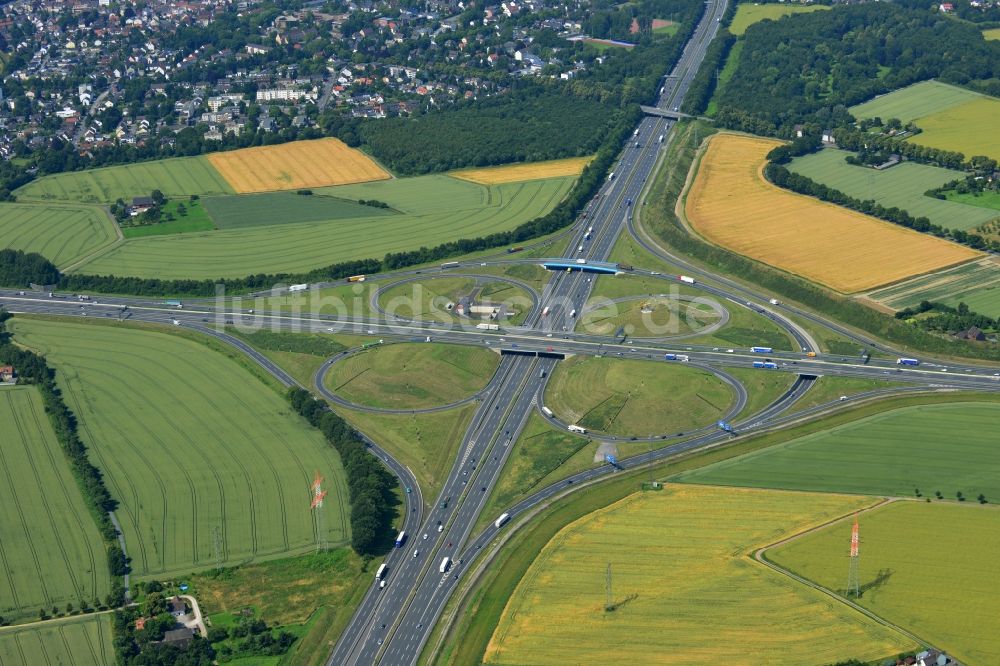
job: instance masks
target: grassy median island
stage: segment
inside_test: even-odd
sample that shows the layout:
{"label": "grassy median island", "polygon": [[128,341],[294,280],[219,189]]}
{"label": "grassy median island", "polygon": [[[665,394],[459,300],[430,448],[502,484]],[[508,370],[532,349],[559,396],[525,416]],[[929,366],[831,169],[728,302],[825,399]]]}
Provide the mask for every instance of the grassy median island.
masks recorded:
{"label": "grassy median island", "polygon": [[[449,323],[464,323],[470,325],[482,322],[515,325],[522,321],[532,305],[531,297],[525,289],[506,282],[492,280],[488,277],[479,278],[465,277],[440,277],[404,282],[391,286],[379,294],[378,305],[389,314],[408,319],[419,319]],[[511,316],[495,320],[468,313],[469,316],[459,316],[457,307],[464,299],[471,305],[490,304],[506,304]]]}
{"label": "grassy median island", "polygon": [[500,356],[487,349],[469,346],[419,343],[402,343],[376,346],[354,354],[334,364],[325,378],[326,386],[337,395],[356,404],[393,409],[418,409],[449,404],[475,394],[487,385],[498,367]]}
{"label": "grassy median island", "polygon": [[620,436],[646,436],[677,432],[712,423],[726,413],[734,399],[731,388],[709,372],[678,362],[650,361],[635,361],[613,357],[574,357],[558,365],[546,390],[545,403],[561,419],[594,430]]}
{"label": "grassy median island", "polygon": [[316,547],[316,526],[309,508],[309,486],[317,471],[325,478],[325,541],[332,546],[348,543],[347,490],[339,457],[318,432],[293,412],[281,396],[256,380],[242,365],[196,341],[161,329],[16,318],[9,325],[17,342],[44,353],[58,372],[57,378],[66,402],[80,422],[79,432],[116,501],[134,575],[138,578],[162,578],[216,566],[218,559],[227,565],[304,553]]}

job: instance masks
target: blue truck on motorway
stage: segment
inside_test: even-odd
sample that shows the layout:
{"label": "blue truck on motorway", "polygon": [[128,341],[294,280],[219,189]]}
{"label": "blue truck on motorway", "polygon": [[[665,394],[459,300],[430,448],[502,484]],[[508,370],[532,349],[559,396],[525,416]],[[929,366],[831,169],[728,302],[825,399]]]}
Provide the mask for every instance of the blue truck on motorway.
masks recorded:
{"label": "blue truck on motorway", "polygon": [[774,350],[769,347],[755,346],[750,348],[750,351],[754,353],[770,353]]}
{"label": "blue truck on motorway", "polygon": [[904,358],[902,357],[897,359],[896,363],[899,365],[918,366],[920,362],[918,359],[910,358]]}

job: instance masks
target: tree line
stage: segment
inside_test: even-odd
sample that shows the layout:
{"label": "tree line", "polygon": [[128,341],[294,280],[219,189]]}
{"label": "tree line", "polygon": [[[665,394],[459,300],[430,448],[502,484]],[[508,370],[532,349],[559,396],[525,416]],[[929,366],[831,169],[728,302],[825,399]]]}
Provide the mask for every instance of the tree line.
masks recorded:
{"label": "tree line", "polygon": [[105,542],[113,590],[105,598],[105,604],[110,607],[120,605],[125,600],[124,589],[120,578],[130,571],[128,561],[117,540],[117,532],[108,513],[116,508],[117,503],[106,486],[101,471],[89,461],[86,444],[79,437],[76,417],[64,402],[61,392],[56,383],[55,372],[47,363],[45,357],[17,346],[11,342],[10,335],[6,330],[6,322],[13,316],[4,309],[0,309],[0,364],[13,366],[19,378],[19,382],[36,386],[42,398],[45,412],[87,506]]}
{"label": "tree line", "polygon": [[[941,302],[923,300],[917,306],[906,308],[895,313],[896,319],[907,320],[925,330],[943,333],[954,333],[968,330],[974,326],[982,330],[994,329],[1000,329],[1000,318],[994,318],[971,310],[966,302],[960,302],[956,308]],[[916,315],[923,314],[931,311],[937,314],[919,319],[913,319]]]}
{"label": "tree line", "polygon": [[[716,90],[718,79],[717,75],[719,70],[724,64],[733,46],[736,42],[736,37],[725,28],[721,28],[706,51],[704,60],[696,75],[692,81],[681,106],[681,111],[691,115],[699,115],[705,112],[712,97]],[[729,7],[735,7],[738,3],[732,2]]]}
{"label": "tree line", "polygon": [[321,431],[328,443],[336,449],[340,456],[346,472],[351,508],[352,548],[361,556],[373,556],[385,553],[392,545],[392,523],[395,513],[396,500],[393,491],[396,486],[396,480],[367,449],[359,433],[340,417],[329,409],[324,402],[316,400],[309,392],[298,387],[292,387],[288,392],[287,397],[292,407],[312,425]]}
{"label": "tree line", "polygon": [[984,40],[978,26],[957,21],[925,6],[904,6],[899,3],[870,3],[838,7],[750,25],[743,38],[744,44],[733,76],[718,96],[720,122],[731,128],[789,136],[794,123],[815,122],[828,127],[843,126],[853,121],[847,107],[909,84],[933,78],[959,85],[1000,78],[1000,42]]}

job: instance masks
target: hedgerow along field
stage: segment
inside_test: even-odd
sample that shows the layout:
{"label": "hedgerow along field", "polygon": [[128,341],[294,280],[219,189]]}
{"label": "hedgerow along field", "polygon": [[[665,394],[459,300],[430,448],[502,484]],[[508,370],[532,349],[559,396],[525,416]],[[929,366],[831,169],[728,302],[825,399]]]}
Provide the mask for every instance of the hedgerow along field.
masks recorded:
{"label": "hedgerow along field", "polygon": [[457,209],[418,215],[382,215],[379,210],[371,217],[292,224],[282,224],[129,240],[76,269],[80,273],[169,278],[212,279],[222,277],[240,277],[249,274],[305,271],[343,261],[383,256],[387,253],[411,250],[462,238],[472,238],[514,228],[551,210],[571,189],[574,178],[558,178],[489,187],[487,203],[475,209]]}
{"label": "hedgerow along field", "polygon": [[476,169],[469,169],[454,171],[449,174],[453,177],[484,185],[490,185],[567,176],[578,176],[590,161],[592,157],[577,157],[557,160],[523,163]]}
{"label": "hedgerow along field", "polygon": [[339,396],[357,404],[391,409],[415,409],[438,406],[452,403],[472,395],[486,386],[498,367],[500,356],[487,349],[469,346],[416,343],[404,343],[374,347],[354,354],[335,363],[325,378],[327,387]]}
{"label": "hedgerow along field", "polygon": [[[995,555],[1000,547],[1000,511],[991,506],[899,501],[859,515],[861,598],[851,600],[911,632],[967,664],[992,664],[1000,652],[1000,601],[995,588],[996,572]],[[843,595],[848,573],[848,549],[852,521],[846,519],[766,552],[770,561]]]}
{"label": "hedgerow along field", "polygon": [[43,177],[27,184],[15,191],[18,200],[51,200],[73,202],[110,204],[121,198],[127,202],[134,196],[149,196],[153,189],[158,189],[167,197],[234,194],[234,190],[204,156],[193,157],[176,158],[57,174]]}
{"label": "hedgerow along field", "polygon": [[[544,547],[511,596],[486,651],[486,664],[646,663],[653,660],[689,664],[756,663],[800,665],[833,663],[844,659],[877,660],[914,646],[910,640],[874,622],[816,590],[800,585],[748,559],[754,548],[874,503],[868,497],[668,485],[664,491],[636,494],[582,518],[564,528]],[[605,581],[607,565],[612,565],[612,611],[605,611]]]}
{"label": "hedgerow along field", "polygon": [[[39,609],[63,608],[68,601],[78,608],[81,601],[91,604],[103,599],[111,588],[105,547],[93,518],[89,513],[46,415],[40,395],[31,387],[2,387],[0,391],[0,421],[4,433],[0,450],[0,503],[4,508],[0,516],[0,614],[8,620],[38,618]],[[7,664],[0,649],[0,663]]]}
{"label": "hedgerow along field", "polygon": [[995,426],[1000,418],[1000,403],[968,402],[904,407],[873,415],[705,468],[684,473],[675,481],[705,484],[773,488],[810,491],[844,492],[914,497],[917,492],[926,497],[934,497],[938,491],[946,498],[955,499],[958,492],[971,499],[982,493],[990,501],[1000,501],[1000,451],[995,434]]}
{"label": "hedgerow along field", "polygon": [[732,389],[711,373],[679,362],[651,361],[623,361],[619,359],[577,356],[561,363],[554,371],[545,392],[545,404],[561,419],[590,429],[617,435],[643,437],[678,432],[713,423],[725,414],[735,400]]}
{"label": "hedgerow along field", "polygon": [[328,186],[386,179],[392,177],[370,157],[333,137],[265,146],[261,146],[208,154],[207,159],[238,194]]}
{"label": "hedgerow along field", "polygon": [[925,81],[892,92],[848,109],[857,118],[867,118],[877,116],[883,119],[898,118],[904,122],[913,121],[923,131],[907,140],[918,144],[963,153],[966,158],[982,154],[1000,161],[1000,127],[997,120],[1000,116],[1000,100],[968,90],[936,81]]}
{"label": "hedgerow along field", "polygon": [[780,143],[776,141],[721,132],[711,138],[686,201],[686,214],[693,227],[709,240],[731,250],[845,293],[855,292],[961,263],[983,255],[971,249],[808,197],[783,190],[767,182],[762,173],[767,153]]}
{"label": "hedgerow along field", "polygon": [[733,34],[739,36],[744,34],[749,26],[763,20],[777,20],[788,15],[828,9],[828,7],[820,5],[793,5],[788,3],[780,4],[740,4],[728,30]]}
{"label": "hedgerow along field", "polygon": [[118,512],[135,576],[162,578],[216,565],[217,559],[228,565],[304,552],[316,547],[316,525],[310,509],[311,484],[317,471],[325,478],[324,489],[328,491],[322,522],[327,543],[334,546],[350,540],[345,510],[347,495],[340,459],[317,431],[292,412],[282,397],[256,380],[239,363],[193,340],[162,332],[107,325],[16,319],[11,323],[16,341],[43,352],[58,371],[59,386],[80,423],[80,435],[89,448],[92,462],[101,469],[111,494],[120,504]]}
{"label": "hedgerow along field", "polygon": [[34,626],[0,628],[0,662],[5,666],[62,666],[69,663],[75,666],[108,666],[115,662],[110,615],[87,615]]}
{"label": "hedgerow along field", "polygon": [[835,149],[826,149],[794,159],[788,169],[862,200],[871,199],[887,207],[898,207],[918,217],[925,216],[933,223],[946,228],[968,230],[1000,216],[1000,211],[924,196],[925,192],[955,180],[964,180],[966,173],[907,161],[883,170],[851,165],[844,160],[851,152]]}
{"label": "hedgerow along field", "polygon": [[945,270],[918,277],[869,293],[869,297],[889,307],[898,310],[917,305],[923,300],[942,302],[955,307],[961,302],[965,302],[974,311],[993,317],[1000,317],[1000,261],[993,257],[986,257],[981,260]]}
{"label": "hedgerow along field", "polygon": [[0,246],[31,252],[39,252],[59,267],[65,267],[77,260],[112,244],[116,238],[114,224],[104,212],[95,207],[91,207],[51,204],[36,205],[0,203]]}

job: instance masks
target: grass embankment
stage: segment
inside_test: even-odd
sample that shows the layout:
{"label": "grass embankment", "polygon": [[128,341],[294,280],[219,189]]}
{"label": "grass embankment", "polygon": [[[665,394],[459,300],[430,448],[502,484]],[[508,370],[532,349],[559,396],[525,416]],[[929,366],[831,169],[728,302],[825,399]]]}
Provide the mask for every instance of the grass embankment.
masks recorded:
{"label": "grass embankment", "polygon": [[308,508],[310,484],[317,470],[325,479],[325,541],[334,546],[350,539],[345,512],[347,497],[342,468],[337,453],[291,411],[280,396],[254,381],[238,364],[187,337],[117,325],[95,325],[16,318],[12,327],[17,341],[44,352],[59,372],[59,382],[68,404],[80,421],[80,434],[119,505],[117,513],[123,527],[134,574],[139,578],[168,576],[214,566],[219,558],[226,564],[271,558],[307,551],[315,546],[316,526]]}
{"label": "grass embankment", "polygon": [[337,407],[336,411],[355,428],[375,441],[401,463],[410,468],[422,489],[425,501],[431,503],[438,494],[464,440],[464,435],[477,407],[474,403],[445,411],[426,414],[375,414]]}
{"label": "grass embankment", "polygon": [[458,345],[404,343],[376,347],[354,354],[334,365],[326,377],[326,385],[334,393],[356,404],[393,409],[417,409],[450,404],[482,390],[489,382],[499,364],[500,356],[484,348]]}
{"label": "grass embankment", "polygon": [[[447,323],[466,323],[491,322],[503,325],[515,325],[523,320],[532,303],[530,296],[522,289],[508,283],[490,281],[490,278],[440,277],[406,282],[390,287],[379,295],[379,306],[392,317],[414,318]],[[459,316],[455,309],[462,299],[469,299],[472,304],[487,303],[497,305],[504,304],[513,316],[492,320],[479,315]]]}
{"label": "grass embankment", "polygon": [[[755,547],[872,504],[872,497],[701,487],[669,486],[662,492],[636,494],[565,527],[547,544],[512,594],[483,659],[486,664],[534,663],[625,662],[646,660],[650,654],[670,655],[670,660],[690,664],[759,661],[774,664],[829,663],[850,658],[873,660],[913,646],[912,641],[815,590],[788,581],[783,575],[746,560]],[[606,609],[605,576],[608,565],[612,570],[611,610]],[[629,641],[607,641],[608,634],[631,636]]]}

